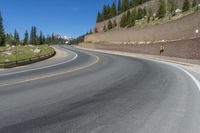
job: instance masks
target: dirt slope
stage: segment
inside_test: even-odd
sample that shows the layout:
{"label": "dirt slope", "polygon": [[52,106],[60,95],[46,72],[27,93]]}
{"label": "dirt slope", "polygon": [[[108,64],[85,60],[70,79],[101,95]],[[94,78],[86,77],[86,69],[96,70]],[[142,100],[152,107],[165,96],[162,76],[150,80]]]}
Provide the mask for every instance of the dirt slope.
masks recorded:
{"label": "dirt slope", "polygon": [[141,42],[153,42],[161,40],[181,40],[196,37],[195,30],[198,29],[200,30],[200,11],[199,11],[192,14],[177,20],[172,21],[168,23],[157,25],[151,26],[145,27],[147,28],[138,29],[130,28],[125,30],[113,31],[102,33],[95,34],[91,35],[85,37],[85,41],[88,42],[104,41],[109,42],[132,42],[136,43]]}
{"label": "dirt slope", "polygon": [[[159,0],[153,0],[149,1],[137,7],[137,8],[142,7],[140,8],[147,7],[147,9],[150,8],[152,8],[153,12],[157,12],[156,11],[158,7],[158,4]],[[95,27],[97,28],[98,32],[103,32],[103,29],[104,25],[107,25],[109,20],[108,20],[101,22],[96,24]],[[120,14],[120,15],[115,17],[111,19],[110,20],[114,21],[114,20],[118,21],[116,22],[119,23],[121,19],[121,17],[122,17],[124,13]],[[182,9],[183,0],[176,0],[177,2],[178,8],[181,9]],[[196,1],[200,3],[200,0],[196,0]],[[193,1],[194,0],[190,0],[191,4]],[[132,10],[134,9],[129,9]],[[168,0],[164,0],[166,1]]]}

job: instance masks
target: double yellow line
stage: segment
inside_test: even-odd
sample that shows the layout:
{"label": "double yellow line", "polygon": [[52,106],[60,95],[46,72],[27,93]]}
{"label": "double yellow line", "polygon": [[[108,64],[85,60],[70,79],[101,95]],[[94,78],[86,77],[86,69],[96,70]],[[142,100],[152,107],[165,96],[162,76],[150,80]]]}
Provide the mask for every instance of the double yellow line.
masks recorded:
{"label": "double yellow line", "polygon": [[75,68],[74,68],[64,71],[52,74],[42,76],[38,77],[30,78],[32,79],[23,80],[11,83],[0,84],[0,87],[4,87],[17,85],[25,83],[29,83],[30,82],[44,79],[49,78],[50,78],[63,75],[68,73],[72,73],[73,72],[82,70],[90,67],[96,64],[100,61],[100,58],[98,56],[94,55],[91,56],[95,57],[95,61],[92,62],[92,63],[85,65]]}

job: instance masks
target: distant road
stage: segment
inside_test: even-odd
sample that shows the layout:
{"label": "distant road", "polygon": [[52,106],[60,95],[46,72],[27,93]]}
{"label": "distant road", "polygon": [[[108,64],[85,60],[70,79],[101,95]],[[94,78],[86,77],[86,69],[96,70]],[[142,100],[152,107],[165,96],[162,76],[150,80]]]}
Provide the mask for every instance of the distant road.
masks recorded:
{"label": "distant road", "polygon": [[134,58],[114,55],[94,52],[90,52],[67,46],[62,46],[62,50],[70,50],[70,58],[61,61],[65,63],[58,64],[54,66],[50,66],[44,63],[38,67],[30,67],[26,69],[18,68],[11,71],[7,70],[0,73],[0,133],[200,133],[200,94],[199,89],[192,78],[179,69],[166,64],[157,62]]}

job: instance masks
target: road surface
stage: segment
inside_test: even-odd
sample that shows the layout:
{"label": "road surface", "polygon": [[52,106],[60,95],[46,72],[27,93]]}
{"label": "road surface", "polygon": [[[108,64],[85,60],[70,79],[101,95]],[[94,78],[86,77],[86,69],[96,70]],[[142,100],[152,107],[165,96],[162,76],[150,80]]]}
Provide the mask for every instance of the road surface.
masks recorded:
{"label": "road surface", "polygon": [[[190,76],[178,68],[165,64],[157,62],[134,58],[114,55],[94,52],[89,52],[71,47],[62,46],[63,50],[70,50],[70,57],[61,62],[57,61],[51,61],[47,63],[43,63],[37,66],[33,65],[27,67],[17,68],[11,70],[1,71],[0,76],[0,133],[200,133],[200,94],[198,86]],[[51,62],[58,63],[55,65]]]}

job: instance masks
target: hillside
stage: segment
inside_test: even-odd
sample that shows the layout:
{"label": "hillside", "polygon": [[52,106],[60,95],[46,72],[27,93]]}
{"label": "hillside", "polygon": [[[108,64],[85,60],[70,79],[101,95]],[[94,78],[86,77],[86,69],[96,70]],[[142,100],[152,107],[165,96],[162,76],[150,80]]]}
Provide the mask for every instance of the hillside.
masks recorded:
{"label": "hillside", "polygon": [[[127,11],[117,16],[107,20],[97,23],[96,23],[95,27],[97,30],[97,31],[101,33],[102,32],[104,32],[104,26],[107,25],[109,20],[114,21],[115,19],[118,25],[118,29],[119,28],[119,24],[122,17],[126,12],[127,14]],[[143,8],[145,7],[146,9],[151,8],[153,12],[154,13],[155,13],[158,7],[159,0],[151,0],[147,2],[146,2],[143,4],[136,7],[137,9],[139,8]],[[177,8],[180,9],[182,9],[183,4],[183,0],[176,0],[177,4]],[[200,3],[200,0],[196,0],[197,3]],[[190,3],[194,2],[192,1],[194,0],[190,0]],[[134,8],[131,8],[133,9],[130,9],[131,12]],[[167,0],[164,1],[167,2]]]}
{"label": "hillside", "polygon": [[131,43],[144,42],[153,42],[161,40],[176,40],[181,39],[179,40],[195,37],[195,31],[196,29],[200,29],[200,11],[199,11],[195,13],[174,21],[169,22],[164,24],[149,26],[145,28],[139,29],[134,29],[134,30],[131,28],[123,30],[113,31],[102,33],[95,34],[91,35],[85,37],[85,41],[88,42],[96,42],[100,41],[117,43],[127,42]]}
{"label": "hillside", "polygon": [[[188,39],[193,38],[197,36],[197,34],[195,33],[197,29],[200,29],[200,11],[197,11],[192,8],[188,11],[183,13],[178,14],[175,16],[169,19],[169,17],[167,16],[161,19],[158,19],[154,20],[146,25],[147,24],[137,24],[133,27],[129,28],[119,28],[119,25],[113,29],[106,32],[100,32],[95,34],[89,35],[85,37],[85,42],[98,42],[115,43],[119,44],[124,43],[136,44],[137,43],[152,43],[159,42],[163,40],[167,41],[178,40]],[[155,12],[157,8],[156,6],[158,5],[158,0],[152,0],[150,1],[145,3],[137,7],[137,8],[142,7],[151,7],[154,11]],[[109,20],[108,20],[98,23],[97,22],[97,27],[98,31],[101,31],[104,26],[103,25],[107,23]],[[177,9],[181,8],[182,9],[183,4],[183,0],[177,0]],[[114,20],[118,20],[117,23],[119,23],[120,19],[120,18],[123,14],[120,15],[113,18],[111,19]],[[146,18],[139,20],[135,22],[137,23],[145,21],[146,23]],[[192,0],[189,1],[192,3]]]}

